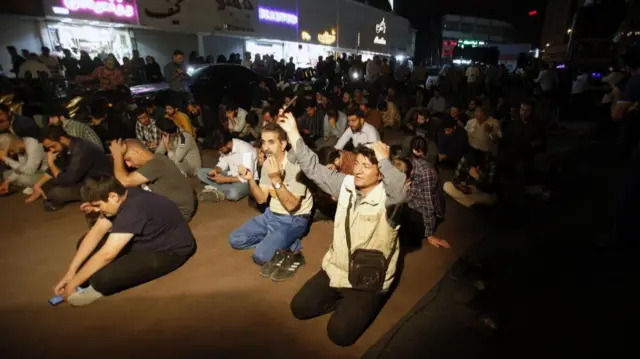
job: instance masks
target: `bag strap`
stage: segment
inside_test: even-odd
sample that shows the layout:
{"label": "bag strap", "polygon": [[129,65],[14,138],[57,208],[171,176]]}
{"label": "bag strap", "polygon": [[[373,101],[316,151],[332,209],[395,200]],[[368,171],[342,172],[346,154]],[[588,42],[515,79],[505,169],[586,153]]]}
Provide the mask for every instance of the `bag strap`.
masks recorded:
{"label": "bag strap", "polygon": [[345,232],[348,250],[348,272],[350,272],[352,258],[351,257],[351,244],[350,223],[350,212],[353,206],[352,203],[353,195],[351,192],[349,199],[345,221]]}
{"label": "bag strap", "polygon": [[[350,222],[350,212],[353,206],[352,198],[353,200],[353,194],[350,194],[345,221],[345,232],[348,250],[348,271],[350,271],[352,258],[351,253],[351,245]],[[398,238],[394,242],[393,247],[389,255],[386,259],[385,272],[388,268],[389,263],[397,248]],[[401,207],[400,205],[396,205],[390,218],[395,218],[396,213]]]}

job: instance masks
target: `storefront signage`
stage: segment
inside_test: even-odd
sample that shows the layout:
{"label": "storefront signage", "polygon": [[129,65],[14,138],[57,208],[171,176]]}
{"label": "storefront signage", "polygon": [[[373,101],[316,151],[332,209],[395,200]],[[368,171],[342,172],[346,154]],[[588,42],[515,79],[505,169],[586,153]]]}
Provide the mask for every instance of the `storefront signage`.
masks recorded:
{"label": "storefront signage", "polygon": [[373,41],[375,44],[382,45],[386,45],[387,42],[385,38],[386,30],[386,25],[385,18],[382,18],[382,20],[380,23],[376,24],[375,28],[376,36],[375,36]]}
{"label": "storefront signage", "polygon": [[62,6],[53,6],[52,9],[53,13],[57,15],[67,15],[78,12],[85,12],[92,13],[99,16],[101,15],[114,16],[120,18],[132,18],[136,15],[135,5],[130,2],[126,2],[123,0],[62,0]]}
{"label": "storefront signage", "polygon": [[268,22],[281,24],[286,25],[294,26],[298,24],[298,16],[295,14],[282,11],[259,6],[258,9],[258,17],[261,22]]}
{"label": "storefront signage", "polygon": [[305,31],[302,31],[301,34],[301,39],[304,41],[311,41],[312,38],[309,32]]}
{"label": "storefront signage", "polygon": [[461,45],[480,46],[485,45],[485,42],[483,41],[463,39],[462,39],[458,41],[458,44]]}
{"label": "storefront signage", "polygon": [[330,45],[335,44],[337,38],[336,35],[336,30],[332,28],[331,32],[325,30],[323,33],[319,33],[317,37],[318,41],[322,44],[326,45]]}

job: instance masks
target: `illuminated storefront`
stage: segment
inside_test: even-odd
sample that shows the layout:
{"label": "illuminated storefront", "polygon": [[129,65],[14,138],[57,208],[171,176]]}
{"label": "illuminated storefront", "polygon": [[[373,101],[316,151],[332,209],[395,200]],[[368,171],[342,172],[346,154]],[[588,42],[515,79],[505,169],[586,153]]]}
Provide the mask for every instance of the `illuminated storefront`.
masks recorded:
{"label": "illuminated storefront", "polygon": [[59,46],[70,50],[79,57],[79,51],[85,51],[93,58],[97,56],[103,58],[108,54],[113,53],[120,62],[123,57],[131,57],[133,45],[128,26],[138,24],[138,14],[136,0],[44,0],[44,9],[47,20],[46,25],[46,33],[47,39],[53,47]]}

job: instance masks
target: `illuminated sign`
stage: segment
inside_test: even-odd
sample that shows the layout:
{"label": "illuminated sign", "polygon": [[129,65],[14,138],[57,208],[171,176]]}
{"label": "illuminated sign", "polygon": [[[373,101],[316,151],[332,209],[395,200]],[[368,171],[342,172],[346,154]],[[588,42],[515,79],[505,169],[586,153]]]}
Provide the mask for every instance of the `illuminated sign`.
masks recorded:
{"label": "illuminated sign", "polygon": [[311,37],[310,33],[306,31],[302,31],[301,34],[301,39],[304,41],[311,41],[312,38]]}
{"label": "illuminated sign", "polygon": [[386,40],[384,36],[386,33],[386,25],[385,18],[382,18],[382,21],[375,26],[376,35],[373,41],[375,44],[382,45],[386,45]]}
{"label": "illuminated sign", "polygon": [[121,18],[133,18],[136,14],[135,3],[132,1],[125,2],[124,0],[62,0],[62,6],[53,6],[52,9],[53,13],[59,15],[68,15],[71,13],[79,13],[83,12],[87,13],[91,13],[98,16],[105,15],[112,15]]}
{"label": "illuminated sign", "polygon": [[319,33],[317,36],[318,41],[322,44],[329,45],[331,45],[335,43],[337,38],[335,29],[333,29],[329,32],[325,30],[323,33]]}
{"label": "illuminated sign", "polygon": [[269,22],[281,24],[294,26],[298,24],[298,16],[295,14],[277,10],[259,6],[258,9],[258,16],[259,20],[265,22]]}
{"label": "illuminated sign", "polygon": [[466,40],[459,40],[458,42],[459,46],[463,47],[463,45],[469,45],[473,47],[478,46],[482,46],[486,45],[486,42],[482,41],[474,40],[470,40],[464,39]]}

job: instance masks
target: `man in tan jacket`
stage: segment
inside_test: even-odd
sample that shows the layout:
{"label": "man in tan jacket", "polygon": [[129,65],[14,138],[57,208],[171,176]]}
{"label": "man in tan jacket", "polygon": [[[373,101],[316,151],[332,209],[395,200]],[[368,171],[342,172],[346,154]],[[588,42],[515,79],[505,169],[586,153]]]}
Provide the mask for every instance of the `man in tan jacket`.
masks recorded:
{"label": "man in tan jacket", "polygon": [[[318,157],[304,144],[292,115],[287,114],[279,119],[279,124],[287,133],[295,158],[304,174],[324,191],[338,200],[334,228],[333,243],[322,262],[322,269],[304,285],[292,300],[291,309],[297,319],[309,319],[333,311],[327,330],[330,339],[336,344],[342,346],[352,345],[366,330],[383,306],[389,289],[395,277],[398,255],[398,219],[396,208],[404,201],[406,192],[405,175],[394,167],[389,160],[389,147],[380,141],[365,147],[360,145],[354,150],[357,156],[354,167],[354,175],[348,175],[331,170],[319,164]],[[347,243],[347,229],[351,239],[351,252],[359,249],[378,250],[389,260],[381,291],[354,290],[349,280],[350,254]],[[345,226],[348,217],[351,224]]]}

